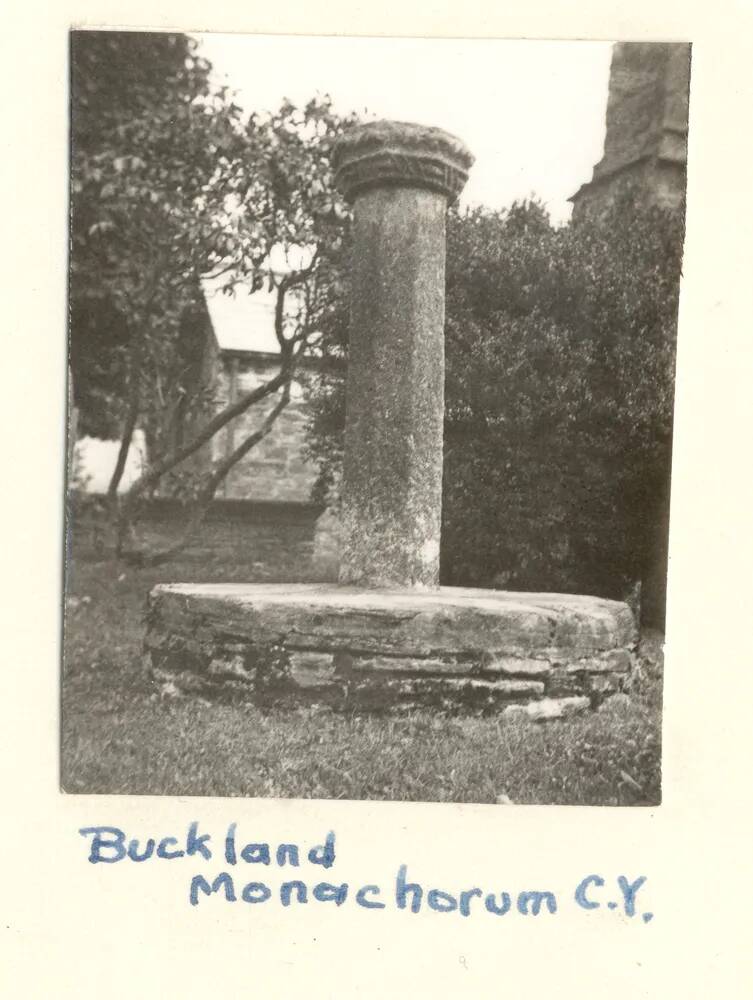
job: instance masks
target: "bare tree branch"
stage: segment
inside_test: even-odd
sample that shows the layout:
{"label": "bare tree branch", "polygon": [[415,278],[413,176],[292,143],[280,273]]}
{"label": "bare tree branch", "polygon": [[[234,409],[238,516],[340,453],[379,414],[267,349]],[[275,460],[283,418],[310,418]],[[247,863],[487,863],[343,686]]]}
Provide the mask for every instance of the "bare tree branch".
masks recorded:
{"label": "bare tree branch", "polygon": [[116,504],[117,493],[125,468],[129,452],[140,411],[138,388],[134,388],[132,394],[122,432],[116,463],[107,490],[108,503],[112,506]]}
{"label": "bare tree branch", "polygon": [[[290,289],[306,283],[316,264],[316,253],[308,267],[283,276],[279,282],[275,314],[275,330],[280,347],[281,367],[275,376],[226,407],[203,427],[192,439],[155,462],[132,484],[117,507],[116,522],[116,554],[123,559],[146,559],[145,555],[127,557],[126,540],[134,536],[135,508],[136,502],[146,491],[154,488],[161,479],[207,443],[232,420],[246,412],[253,405],[283,388],[282,397],[258,430],[251,435],[215,470],[199,497],[209,496],[200,502],[207,508],[218,487],[234,464],[270,432],[275,420],[290,400],[290,386],[298,360],[307,346],[308,326],[307,321],[295,335],[287,338],[284,333],[284,313],[285,295]],[[188,530],[195,530],[194,517]]]}
{"label": "bare tree branch", "polygon": [[135,533],[131,518],[124,518],[119,525],[118,538],[118,554],[127,564],[143,566],[158,566],[168,561],[185,548],[204,520],[217,490],[233,467],[254,447],[270,433],[277,419],[290,401],[291,375],[284,385],[280,399],[264,420],[260,427],[246,438],[238,447],[217,466],[207,479],[193,505],[192,513],[178,540],[162,549],[151,550],[137,547],[126,548],[125,542],[126,538],[134,539]]}
{"label": "bare tree branch", "polygon": [[259,429],[247,437],[238,448],[237,448],[218,465],[210,480],[213,494],[235,464],[239,461],[257,444],[269,434],[277,418],[289,403],[290,397],[291,378],[284,385],[281,398],[265,419]]}
{"label": "bare tree branch", "polygon": [[138,356],[137,338],[134,336],[128,358],[129,402],[121,435],[119,448],[115,466],[108,485],[107,494],[107,501],[113,511],[117,505],[117,493],[126,466],[127,458],[138,419],[140,410],[140,396],[139,373],[137,360]]}
{"label": "bare tree branch", "polygon": [[271,379],[242,396],[237,402],[226,407],[203,427],[191,440],[147,469],[144,473],[130,488],[126,497],[126,502],[139,496],[147,489],[155,485],[163,476],[197,451],[231,420],[242,414],[257,402],[278,390],[293,373],[288,371],[289,365],[284,363],[279,372]]}

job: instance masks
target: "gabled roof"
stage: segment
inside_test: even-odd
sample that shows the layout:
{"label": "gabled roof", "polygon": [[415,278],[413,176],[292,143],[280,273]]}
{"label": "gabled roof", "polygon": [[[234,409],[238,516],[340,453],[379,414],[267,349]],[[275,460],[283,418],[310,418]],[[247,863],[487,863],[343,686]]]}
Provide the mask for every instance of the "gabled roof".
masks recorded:
{"label": "gabled roof", "polygon": [[233,295],[222,294],[220,281],[201,280],[202,288],[217,344],[221,352],[228,351],[250,353],[279,354],[279,346],[274,329],[275,293],[262,289],[251,294],[244,286],[237,286]]}

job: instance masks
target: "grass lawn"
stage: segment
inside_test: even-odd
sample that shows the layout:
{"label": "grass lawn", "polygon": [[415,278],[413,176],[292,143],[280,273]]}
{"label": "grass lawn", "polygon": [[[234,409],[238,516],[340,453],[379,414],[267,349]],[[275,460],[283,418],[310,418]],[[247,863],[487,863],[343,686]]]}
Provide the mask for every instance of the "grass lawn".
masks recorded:
{"label": "grass lawn", "polygon": [[155,582],[170,581],[249,579],[247,568],[177,562],[157,570],[125,570],[113,562],[82,557],[74,559],[69,580],[62,701],[62,784],[65,792],[368,799],[493,803],[506,797],[514,803],[611,805],[654,805],[660,802],[661,721],[661,643],[655,634],[642,641],[642,674],[630,701],[578,717],[544,724],[491,718],[449,718],[425,711],[393,716],[341,715],[319,706],[292,711],[262,711],[251,704],[212,704],[196,698],[174,696],[144,675],[141,665],[142,614],[146,593]]}

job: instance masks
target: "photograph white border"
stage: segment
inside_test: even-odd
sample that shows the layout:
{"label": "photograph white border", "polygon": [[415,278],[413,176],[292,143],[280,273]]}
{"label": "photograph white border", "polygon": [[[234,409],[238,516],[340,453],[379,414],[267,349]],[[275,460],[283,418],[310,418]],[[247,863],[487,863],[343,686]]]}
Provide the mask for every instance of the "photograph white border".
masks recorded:
{"label": "photograph white border", "polygon": [[[32,0],[12,10],[3,38],[4,65],[9,66],[4,103],[9,108],[1,170],[9,212],[1,253],[11,307],[6,313],[3,415],[5,438],[3,637],[4,777],[2,967],[8,995],[23,997],[254,996],[360,997],[497,995],[515,990],[538,995],[733,997],[751,994],[749,928],[751,797],[748,760],[752,679],[749,649],[751,538],[750,437],[751,421],[751,138],[750,10],[746,3],[727,0],[712,5],[636,0],[628,6],[591,0],[574,7],[555,2],[434,4],[238,4],[83,2],[48,5]],[[629,809],[73,796],[59,792],[59,740],[67,235],[67,31],[81,25],[286,33],[476,36],[692,41],[687,234],[680,312],[664,712],[663,804],[655,809]],[[565,907],[553,920],[460,919],[454,914],[227,905],[216,897],[195,908],[188,904],[189,867],[168,865],[89,866],[79,827],[114,823],[135,836],[181,833],[193,819],[218,836],[232,820],[256,841],[319,843],[329,828],[338,832],[337,880],[388,885],[402,862],[416,879],[440,888],[554,888],[565,897],[585,874],[645,876],[654,919],[649,924]]]}

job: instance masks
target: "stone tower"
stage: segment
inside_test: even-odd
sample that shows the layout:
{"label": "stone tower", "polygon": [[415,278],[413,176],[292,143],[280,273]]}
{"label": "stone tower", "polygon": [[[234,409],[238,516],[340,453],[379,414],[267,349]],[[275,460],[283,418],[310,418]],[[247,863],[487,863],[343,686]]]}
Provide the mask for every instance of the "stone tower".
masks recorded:
{"label": "stone tower", "polygon": [[627,42],[614,45],[611,63],[603,158],[594,167],[592,180],[582,186],[571,198],[574,219],[604,212],[620,195],[627,194],[646,203],[672,207],[682,203],[685,195],[686,179],[690,45],[682,43],[635,43]]}

